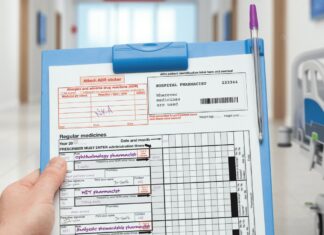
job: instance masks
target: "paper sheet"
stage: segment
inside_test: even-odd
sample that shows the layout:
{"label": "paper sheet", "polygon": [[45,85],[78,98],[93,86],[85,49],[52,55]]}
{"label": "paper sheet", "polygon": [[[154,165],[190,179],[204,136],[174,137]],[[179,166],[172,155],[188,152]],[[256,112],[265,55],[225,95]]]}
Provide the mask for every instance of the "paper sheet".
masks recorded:
{"label": "paper sheet", "polygon": [[164,234],[242,234],[265,234],[259,144],[257,136],[256,106],[252,55],[229,56],[189,59],[189,71],[175,72],[114,75],[111,64],[100,64],[50,67],[50,155],[64,157],[68,163],[68,170],[66,178],[56,198],[56,220],[53,234],[137,234],[141,233]]}

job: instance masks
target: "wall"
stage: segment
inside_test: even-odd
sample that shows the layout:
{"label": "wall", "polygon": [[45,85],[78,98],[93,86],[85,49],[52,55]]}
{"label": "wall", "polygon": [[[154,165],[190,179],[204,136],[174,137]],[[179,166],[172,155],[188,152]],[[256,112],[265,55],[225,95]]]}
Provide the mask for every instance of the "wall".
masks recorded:
{"label": "wall", "polygon": [[[55,40],[56,36],[55,27],[55,14],[62,11],[64,5],[61,0],[57,1],[49,0],[30,0],[29,13],[29,33],[30,31],[29,38],[29,100],[32,102],[40,102],[41,86],[41,52],[44,50],[48,50],[55,49]],[[37,44],[37,12],[40,11],[45,14],[47,18],[47,39],[46,44],[42,45],[41,46]]]}
{"label": "wall", "polygon": [[18,104],[19,100],[19,33],[19,0],[12,0],[8,1],[0,1],[0,30],[1,34],[0,41],[0,105],[0,110],[13,106]]}
{"label": "wall", "polygon": [[273,28],[273,0],[260,0],[242,1],[238,0],[238,8],[237,25],[238,30],[237,35],[238,39],[245,39],[250,38],[249,21],[249,5],[252,3],[256,4],[258,12],[259,24],[260,28],[259,32],[259,36],[265,40],[265,49],[266,69],[267,83],[268,105],[268,113],[270,120],[273,116],[273,101],[272,103],[273,92],[272,94],[273,88],[272,80],[273,74],[273,34],[272,36]]}
{"label": "wall", "polygon": [[197,40],[200,42],[207,42],[212,40],[212,32],[213,34],[212,25],[213,21],[212,20],[212,10],[213,12],[212,5],[212,1],[214,0],[207,0],[201,1],[197,0],[198,10],[198,29],[197,27],[198,33],[197,31],[198,36]]}
{"label": "wall", "polygon": [[293,63],[297,56],[304,52],[321,48],[324,48],[324,19],[315,21],[311,20],[310,11],[310,0],[287,0],[287,9],[289,9],[287,16],[287,67],[287,77],[288,81],[287,86],[287,115],[286,120],[287,124],[292,125],[291,93],[292,71],[292,67]]}
{"label": "wall", "polygon": [[62,10],[62,37],[62,47],[65,48],[75,48],[77,45],[77,39],[76,34],[71,33],[71,28],[72,26],[77,24],[76,10],[75,5],[77,1],[75,0],[71,0],[67,1],[65,0],[63,9]]}

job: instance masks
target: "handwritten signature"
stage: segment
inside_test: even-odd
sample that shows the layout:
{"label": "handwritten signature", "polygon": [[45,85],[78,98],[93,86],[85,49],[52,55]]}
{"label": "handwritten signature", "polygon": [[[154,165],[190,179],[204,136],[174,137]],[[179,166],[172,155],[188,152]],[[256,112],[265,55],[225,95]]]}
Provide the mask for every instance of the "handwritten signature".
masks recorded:
{"label": "handwritten signature", "polygon": [[110,106],[108,104],[108,106],[101,108],[97,108],[96,112],[95,110],[94,112],[97,116],[98,117],[102,117],[111,115],[113,112]]}

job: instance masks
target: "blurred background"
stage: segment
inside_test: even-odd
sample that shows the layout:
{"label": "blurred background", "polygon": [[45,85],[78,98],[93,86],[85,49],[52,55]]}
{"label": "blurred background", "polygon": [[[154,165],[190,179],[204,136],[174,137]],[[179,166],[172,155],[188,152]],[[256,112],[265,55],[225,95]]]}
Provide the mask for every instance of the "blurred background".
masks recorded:
{"label": "blurred background", "polygon": [[292,102],[292,65],[297,56],[306,51],[324,48],[324,20],[312,13],[315,2],[324,2],[323,0],[254,0],[146,0],[139,1],[127,0],[0,0],[0,150],[0,191],[8,184],[39,166],[40,114],[41,80],[41,52],[45,50],[94,47],[104,47],[122,43],[177,41],[200,42],[246,39],[250,36],[248,21],[250,3],[256,3],[258,10],[260,29],[259,36],[265,39],[265,46],[269,115],[271,124],[272,166],[275,226],[276,234],[314,234],[315,224],[314,213],[305,206],[305,202],[313,202],[317,194],[324,192],[324,183],[320,174],[309,170],[309,166],[297,148],[279,149],[276,144],[277,127],[282,124],[291,124],[293,119]]}

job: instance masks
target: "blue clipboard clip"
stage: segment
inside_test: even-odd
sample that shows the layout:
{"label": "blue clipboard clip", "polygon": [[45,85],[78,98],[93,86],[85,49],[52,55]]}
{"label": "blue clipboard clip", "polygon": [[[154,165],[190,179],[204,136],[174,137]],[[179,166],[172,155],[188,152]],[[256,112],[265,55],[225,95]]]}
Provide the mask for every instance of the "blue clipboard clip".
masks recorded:
{"label": "blue clipboard clip", "polygon": [[167,43],[155,43],[133,44],[117,45],[112,48],[112,55],[113,69],[114,73],[118,74],[123,73],[132,73],[164,71],[179,71],[188,69],[188,47],[187,43],[183,42],[169,42]]}

